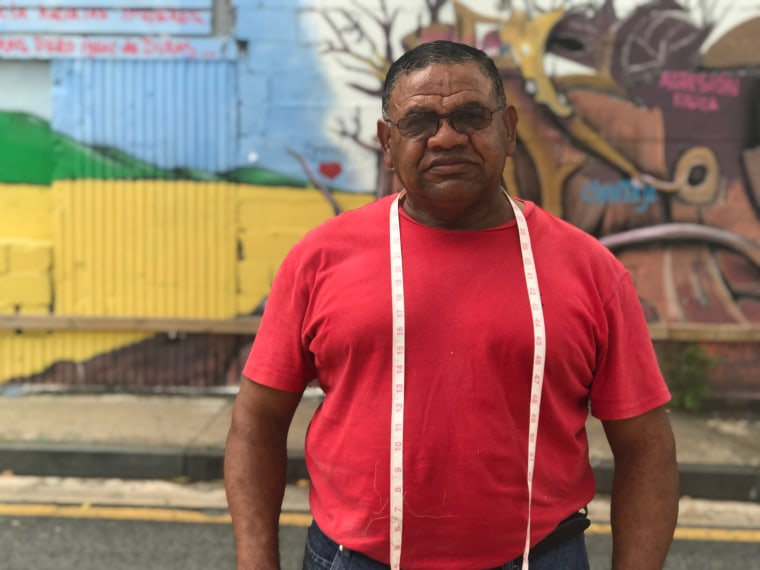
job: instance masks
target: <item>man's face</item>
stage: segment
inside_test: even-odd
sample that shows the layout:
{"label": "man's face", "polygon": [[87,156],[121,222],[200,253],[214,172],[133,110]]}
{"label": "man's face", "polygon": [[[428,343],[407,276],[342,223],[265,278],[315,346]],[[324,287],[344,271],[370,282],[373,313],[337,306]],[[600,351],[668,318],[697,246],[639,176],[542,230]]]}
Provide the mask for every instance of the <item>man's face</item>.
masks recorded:
{"label": "man's face", "polygon": [[[514,151],[517,118],[514,108],[509,106],[499,111],[493,86],[490,80],[475,63],[451,65],[436,64],[400,77],[391,94],[388,113],[391,124],[383,120],[378,120],[378,137],[383,148],[385,165],[393,169],[412,199],[440,202],[470,202],[492,192],[499,187],[506,157]],[[448,115],[452,113],[454,126],[447,120],[441,120],[437,132],[430,134],[421,128],[430,123],[432,115]],[[468,127],[478,124],[477,116],[487,117],[489,124],[478,131]]]}

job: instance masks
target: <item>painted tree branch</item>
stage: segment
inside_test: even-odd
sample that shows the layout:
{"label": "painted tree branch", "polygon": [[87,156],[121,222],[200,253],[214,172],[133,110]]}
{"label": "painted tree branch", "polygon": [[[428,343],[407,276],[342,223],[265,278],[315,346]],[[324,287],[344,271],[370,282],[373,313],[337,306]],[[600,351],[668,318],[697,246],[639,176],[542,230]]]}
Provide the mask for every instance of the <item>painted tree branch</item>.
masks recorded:
{"label": "painted tree branch", "polygon": [[430,17],[430,24],[435,24],[439,22],[439,16],[441,8],[445,5],[447,0],[426,0],[426,3]]}
{"label": "painted tree branch", "polygon": [[287,149],[287,152],[299,162],[304,170],[308,179],[322,194],[330,204],[333,209],[335,215],[340,214],[342,210],[335,200],[328,188],[317,179],[309,165],[302,155],[296,152],[291,149]]}
{"label": "painted tree branch", "polygon": [[357,107],[355,111],[352,123],[353,123],[353,128],[349,128],[349,127],[344,119],[337,119],[340,127],[335,133],[342,137],[348,138],[362,148],[377,153],[381,153],[382,149],[379,144],[372,144],[365,141],[360,138],[361,128],[361,118],[360,111]]}
{"label": "painted tree branch", "polygon": [[[362,65],[365,73],[369,71],[379,82],[383,81],[388,64],[379,53],[376,46],[363,27],[356,16],[344,8],[329,11],[325,10],[321,13],[326,22],[333,32],[335,41],[328,41],[326,46],[322,53],[326,55],[334,54],[346,56]],[[372,56],[362,55],[355,47],[364,44],[369,46]],[[342,16],[347,22],[348,26],[341,26],[333,16],[333,12]],[[351,36],[354,40],[350,46],[348,40]],[[349,64],[341,62],[342,67],[347,68]]]}

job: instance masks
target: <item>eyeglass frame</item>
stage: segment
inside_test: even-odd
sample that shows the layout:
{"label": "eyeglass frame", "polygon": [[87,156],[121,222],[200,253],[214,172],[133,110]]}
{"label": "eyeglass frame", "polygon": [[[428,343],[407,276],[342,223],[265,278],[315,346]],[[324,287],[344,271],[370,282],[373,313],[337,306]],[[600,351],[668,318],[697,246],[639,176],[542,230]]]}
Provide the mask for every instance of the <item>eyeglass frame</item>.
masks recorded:
{"label": "eyeglass frame", "polygon": [[420,136],[414,137],[403,134],[402,129],[399,125],[399,123],[409,117],[409,113],[396,122],[392,121],[386,116],[382,118],[388,124],[396,127],[402,137],[412,140],[423,140],[435,136],[441,128],[442,121],[446,120],[455,132],[468,136],[475,132],[487,129],[492,124],[494,114],[504,109],[507,104],[500,104],[497,108],[493,109],[479,103],[470,104],[469,108],[475,108],[484,109],[490,112],[490,117],[488,123],[481,127],[468,132],[463,132],[457,129],[451,121],[451,116],[456,113],[468,110],[468,105],[454,109],[451,113],[443,114],[439,114],[432,111],[425,111],[419,114],[424,114],[437,115],[437,126],[433,132],[425,136]]}

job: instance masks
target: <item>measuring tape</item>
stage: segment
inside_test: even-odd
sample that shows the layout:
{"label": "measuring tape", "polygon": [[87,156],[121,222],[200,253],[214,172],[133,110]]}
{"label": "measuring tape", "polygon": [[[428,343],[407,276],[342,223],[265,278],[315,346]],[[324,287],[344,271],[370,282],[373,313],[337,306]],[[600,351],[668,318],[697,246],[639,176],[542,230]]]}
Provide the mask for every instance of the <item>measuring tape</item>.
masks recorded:
{"label": "measuring tape", "polygon": [[[405,339],[406,331],[402,256],[399,211],[399,194],[393,201],[390,208],[390,248],[393,339],[392,356],[392,374],[390,474],[390,565],[392,570],[400,570],[403,523],[404,488],[403,483],[403,449],[405,362]],[[546,348],[546,339],[541,298],[527,223],[519,207],[505,191],[506,196],[514,213],[518,229],[524,273],[529,299],[533,324],[534,350],[531,383],[527,468],[528,506],[526,537],[523,556],[522,570],[528,570],[530,545],[533,478]]]}

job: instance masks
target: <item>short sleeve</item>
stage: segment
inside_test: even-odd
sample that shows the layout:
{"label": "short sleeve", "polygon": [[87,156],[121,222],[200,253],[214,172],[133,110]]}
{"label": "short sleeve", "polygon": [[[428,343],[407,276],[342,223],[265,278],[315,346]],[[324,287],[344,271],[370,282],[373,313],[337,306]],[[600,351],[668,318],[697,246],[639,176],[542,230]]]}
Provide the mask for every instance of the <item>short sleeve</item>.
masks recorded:
{"label": "short sleeve", "polygon": [[662,376],[640,303],[629,273],[625,271],[604,307],[606,330],[598,354],[597,365],[591,387],[591,413],[599,419],[623,419],[640,415],[666,403],[670,400],[670,393]]}
{"label": "short sleeve", "polygon": [[244,367],[243,374],[246,378],[270,387],[287,391],[300,392],[316,376],[312,357],[304,348],[302,341],[302,328],[309,301],[309,276],[311,272],[307,269],[302,244],[298,243],[288,254],[277,272],[267,300],[258,332],[254,340],[251,351]]}

